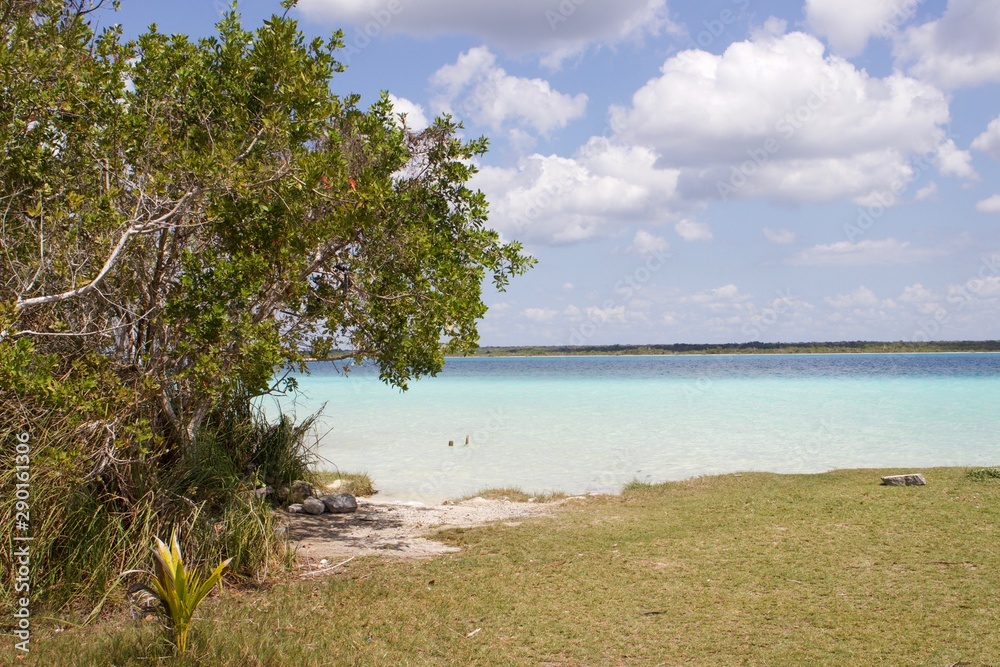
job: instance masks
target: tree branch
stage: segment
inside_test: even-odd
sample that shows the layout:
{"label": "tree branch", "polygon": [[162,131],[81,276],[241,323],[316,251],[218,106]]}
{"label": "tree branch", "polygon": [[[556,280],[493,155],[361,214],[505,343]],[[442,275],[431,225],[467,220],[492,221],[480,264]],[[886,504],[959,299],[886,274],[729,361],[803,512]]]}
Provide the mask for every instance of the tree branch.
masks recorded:
{"label": "tree branch", "polygon": [[201,190],[197,188],[186,193],[171,210],[156,219],[137,224],[133,223],[122,235],[108,258],[95,278],[86,285],[60,293],[26,299],[19,299],[15,304],[15,310],[22,310],[28,307],[58,302],[84,295],[96,289],[100,283],[112,269],[115,263],[131,236],[138,234],[156,231],[155,225],[161,224],[177,214],[190,198]]}

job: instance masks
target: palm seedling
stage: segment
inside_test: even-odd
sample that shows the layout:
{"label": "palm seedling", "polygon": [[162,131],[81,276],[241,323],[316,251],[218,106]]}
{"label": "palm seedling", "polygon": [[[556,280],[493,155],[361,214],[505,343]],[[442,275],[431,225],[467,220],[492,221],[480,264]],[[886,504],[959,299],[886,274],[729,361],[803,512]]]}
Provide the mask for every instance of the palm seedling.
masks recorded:
{"label": "palm seedling", "polygon": [[227,559],[218,565],[207,578],[202,579],[196,571],[185,569],[176,532],[174,529],[169,546],[156,537],[154,572],[151,588],[146,589],[157,597],[162,604],[164,612],[170,619],[174,635],[175,645],[179,653],[186,651],[188,634],[195,611],[200,603],[220,580],[224,571],[229,565],[232,558]]}

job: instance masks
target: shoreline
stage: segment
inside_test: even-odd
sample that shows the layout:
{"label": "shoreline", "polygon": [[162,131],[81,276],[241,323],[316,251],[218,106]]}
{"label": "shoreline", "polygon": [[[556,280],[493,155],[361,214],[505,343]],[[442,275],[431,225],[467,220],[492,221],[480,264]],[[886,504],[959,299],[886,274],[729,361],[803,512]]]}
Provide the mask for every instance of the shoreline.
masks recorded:
{"label": "shoreline", "polygon": [[471,528],[500,523],[515,528],[525,519],[551,517],[565,505],[611,498],[620,500],[630,492],[639,489],[649,490],[693,483],[716,484],[745,477],[774,478],[778,479],[870,475],[873,487],[881,487],[880,478],[887,475],[926,473],[929,485],[947,472],[965,475],[974,470],[1000,469],[1000,460],[996,465],[870,468],[839,468],[817,473],[775,473],[751,471],[698,475],[680,480],[625,485],[615,493],[592,493],[572,495],[537,502],[514,500],[503,495],[511,490],[482,489],[474,498],[427,503],[372,497],[358,497],[358,512],[351,514],[325,514],[313,516],[277,510],[276,515],[290,544],[302,558],[299,563],[302,578],[331,572],[331,564],[350,558],[374,555],[391,559],[411,560],[458,553],[462,550],[437,540],[435,534],[445,530]]}
{"label": "shoreline", "polygon": [[[422,500],[404,492],[396,492],[379,487],[375,478],[375,495],[358,497],[374,503],[415,508],[436,508],[454,506],[478,497],[512,495],[542,498],[554,496],[558,498],[579,498],[612,496],[621,496],[625,487],[635,483],[654,485],[680,484],[703,479],[750,475],[774,475],[783,477],[812,476],[840,473],[880,471],[884,474],[903,474],[925,470],[962,470],[967,471],[1000,467],[1000,457],[994,462],[945,465],[915,466],[893,466],[831,467],[820,470],[793,472],[758,469],[742,469],[720,472],[708,472],[673,478],[641,479],[636,477],[618,484],[615,490],[570,490],[563,488],[554,488],[544,491],[533,489],[524,490],[517,483],[506,483],[484,486],[466,494],[427,497]],[[525,504],[543,505],[558,501],[540,501]]]}

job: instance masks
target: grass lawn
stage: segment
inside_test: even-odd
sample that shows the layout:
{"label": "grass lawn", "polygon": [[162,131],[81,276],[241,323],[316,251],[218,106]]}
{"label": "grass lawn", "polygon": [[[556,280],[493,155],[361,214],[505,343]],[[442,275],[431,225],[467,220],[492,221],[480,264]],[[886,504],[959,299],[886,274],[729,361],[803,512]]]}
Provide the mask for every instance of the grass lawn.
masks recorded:
{"label": "grass lawn", "polygon": [[809,665],[1000,666],[1000,479],[969,479],[966,469],[925,469],[927,487],[882,487],[877,477],[896,471],[851,470],[817,475],[741,474],[652,486],[632,484],[623,495],[571,500],[553,509],[555,516],[443,533],[463,552],[420,562],[390,562],[372,558],[353,560],[338,574],[319,581],[288,580],[257,591],[229,588],[205,602],[192,632],[193,651],[183,659],[171,658],[161,625],[124,615],[56,633],[51,624],[38,623],[28,658],[16,661],[10,635],[0,650],[0,664],[71,665],[227,665],[236,666],[391,665],[597,665]]}

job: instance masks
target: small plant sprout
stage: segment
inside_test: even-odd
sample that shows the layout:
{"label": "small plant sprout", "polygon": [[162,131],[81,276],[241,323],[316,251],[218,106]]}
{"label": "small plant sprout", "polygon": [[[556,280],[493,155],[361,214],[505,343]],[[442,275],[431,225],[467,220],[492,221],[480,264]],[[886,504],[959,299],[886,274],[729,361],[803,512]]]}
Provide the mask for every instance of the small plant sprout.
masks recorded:
{"label": "small plant sprout", "polygon": [[156,596],[162,604],[164,613],[169,617],[173,629],[175,646],[179,654],[186,651],[188,634],[195,611],[200,603],[220,580],[224,571],[229,565],[232,558],[227,559],[218,565],[207,578],[202,579],[196,571],[186,569],[181,554],[176,529],[172,533],[169,547],[157,537],[154,552],[156,559],[154,565],[154,575],[150,592]]}

